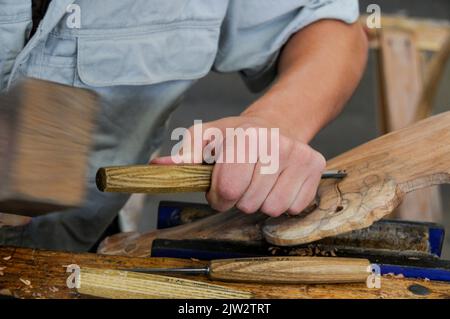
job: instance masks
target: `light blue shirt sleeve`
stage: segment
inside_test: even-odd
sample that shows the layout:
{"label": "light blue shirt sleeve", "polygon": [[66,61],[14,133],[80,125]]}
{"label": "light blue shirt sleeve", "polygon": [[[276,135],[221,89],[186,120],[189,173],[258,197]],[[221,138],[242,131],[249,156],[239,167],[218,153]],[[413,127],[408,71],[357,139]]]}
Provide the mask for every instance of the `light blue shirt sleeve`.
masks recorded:
{"label": "light blue shirt sleeve", "polygon": [[219,51],[213,68],[219,72],[234,72],[239,71],[247,85],[253,91],[260,91],[269,85],[276,76],[276,62],[281,48],[295,32],[321,19],[334,19],[349,23],[355,22],[359,15],[358,0],[246,0],[230,0],[227,15],[222,26],[221,38],[219,46]]}

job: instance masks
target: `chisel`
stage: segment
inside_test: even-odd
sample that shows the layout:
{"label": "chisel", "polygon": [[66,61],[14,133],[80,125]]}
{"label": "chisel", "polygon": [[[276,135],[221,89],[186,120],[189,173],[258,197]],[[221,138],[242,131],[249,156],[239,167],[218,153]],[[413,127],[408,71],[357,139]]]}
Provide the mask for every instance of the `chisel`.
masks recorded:
{"label": "chisel", "polygon": [[153,274],[158,273],[171,274],[189,274],[206,275],[213,280],[239,282],[276,283],[296,284],[303,283],[313,284],[326,283],[338,283],[365,282],[371,273],[371,268],[369,260],[356,258],[316,257],[261,257],[257,258],[223,259],[209,261],[208,265],[204,267],[194,268],[145,268],[123,269],[127,271]]}
{"label": "chisel", "polygon": [[[120,166],[99,168],[96,177],[96,183],[99,190],[105,192],[140,193],[165,193],[188,192],[205,192],[210,188],[213,165],[139,165],[135,166]],[[341,170],[331,170],[323,173],[322,179],[341,179],[347,176],[346,172]]]}

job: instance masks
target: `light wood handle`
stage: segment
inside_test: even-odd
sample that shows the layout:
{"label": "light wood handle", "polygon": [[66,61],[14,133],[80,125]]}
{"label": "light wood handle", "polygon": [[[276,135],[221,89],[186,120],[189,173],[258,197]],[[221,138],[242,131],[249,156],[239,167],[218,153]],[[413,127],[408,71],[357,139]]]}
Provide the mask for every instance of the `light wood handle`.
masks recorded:
{"label": "light wood handle", "polygon": [[365,282],[370,274],[370,262],[366,259],[346,258],[324,257],[263,257],[261,258],[229,259],[223,260],[213,260],[210,264],[210,278],[218,280],[244,282],[277,283],[307,283],[311,284],[316,283],[336,283]]}
{"label": "light wood handle", "polygon": [[96,180],[97,186],[99,190],[106,192],[141,193],[165,193],[188,192],[206,192],[210,187],[213,165],[142,165],[140,166],[121,166],[100,168],[97,173]]}
{"label": "light wood handle", "polygon": [[220,299],[248,299],[252,297],[252,293],[234,288],[198,281],[159,275],[138,273],[108,269],[99,269],[82,267],[79,276],[80,287],[76,289],[79,293],[96,297],[118,299]]}

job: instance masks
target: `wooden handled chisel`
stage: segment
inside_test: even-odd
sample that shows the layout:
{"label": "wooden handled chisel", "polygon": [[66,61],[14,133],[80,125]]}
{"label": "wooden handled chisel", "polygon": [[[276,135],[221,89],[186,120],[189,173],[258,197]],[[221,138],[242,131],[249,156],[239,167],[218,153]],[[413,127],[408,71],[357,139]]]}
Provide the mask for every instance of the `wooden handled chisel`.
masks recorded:
{"label": "wooden handled chisel", "polygon": [[[99,168],[96,177],[96,183],[99,190],[105,192],[140,193],[165,193],[188,192],[205,192],[210,188],[213,165],[140,165],[136,166],[120,166]],[[347,176],[346,171],[335,170],[323,172],[322,179],[341,179]]]}
{"label": "wooden handled chisel", "polygon": [[224,259],[210,261],[208,265],[204,267],[194,268],[145,268],[123,269],[128,271],[155,274],[155,273],[196,274],[201,274],[206,275],[213,280],[239,282],[280,283],[294,284],[305,283],[313,284],[324,283],[338,283],[365,282],[371,273],[370,260],[355,258],[317,257],[260,257],[258,258]]}

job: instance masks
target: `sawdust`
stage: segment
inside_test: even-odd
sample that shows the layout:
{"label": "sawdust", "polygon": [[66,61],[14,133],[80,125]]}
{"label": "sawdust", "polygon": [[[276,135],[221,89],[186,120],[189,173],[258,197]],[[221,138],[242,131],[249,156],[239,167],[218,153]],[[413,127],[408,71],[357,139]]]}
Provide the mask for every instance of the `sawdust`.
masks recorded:
{"label": "sawdust", "polygon": [[402,274],[400,274],[388,273],[383,276],[388,277],[390,277],[400,279],[404,278],[406,277]]}
{"label": "sawdust", "polygon": [[49,290],[54,293],[58,292],[60,290],[56,287],[52,286],[53,287],[49,287]]}
{"label": "sawdust", "polygon": [[298,248],[292,249],[287,253],[291,256],[306,256],[310,257],[315,256],[332,257],[336,257],[336,249],[322,249],[317,246],[308,246],[310,247],[302,248]]}

